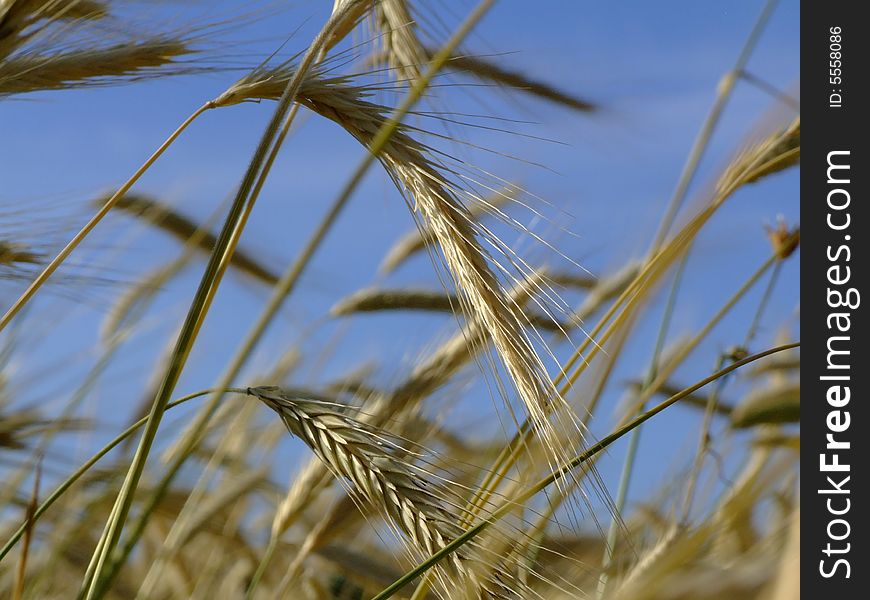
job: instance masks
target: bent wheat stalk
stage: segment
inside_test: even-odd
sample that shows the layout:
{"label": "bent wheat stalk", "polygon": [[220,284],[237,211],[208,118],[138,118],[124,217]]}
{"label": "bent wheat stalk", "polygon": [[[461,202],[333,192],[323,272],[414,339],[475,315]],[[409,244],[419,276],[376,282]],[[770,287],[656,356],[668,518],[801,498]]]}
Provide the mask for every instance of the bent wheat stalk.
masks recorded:
{"label": "bent wheat stalk", "polygon": [[0,332],[6,327],[67,258],[93,230],[111,209],[165,151],[186,129],[193,121],[211,107],[206,103],[195,111],[172,132],[169,136],[151,155],[143,164],[106,202],[97,212],[52,260],[45,267],[0,319]]}
{"label": "bent wheat stalk", "polygon": [[[495,272],[508,270],[495,261],[485,246],[489,245],[511,258],[511,253],[500,240],[474,220],[462,200],[463,191],[442,174],[430,148],[410,136],[408,128],[398,123],[392,137],[384,144],[377,157],[407,201],[413,215],[421,217],[424,227],[437,242],[466,312],[475,315],[483,324],[509,377],[533,421],[534,425],[551,444],[556,463],[568,458],[562,447],[564,436],[557,433],[549,415],[567,407],[553,384],[524,327],[526,320],[516,303],[510,300]],[[371,92],[363,87],[353,85],[349,77],[325,77],[313,71],[305,79],[300,89],[299,101],[309,109],[337,123],[366,147],[371,147],[379,131],[388,123],[388,109],[367,99]],[[256,99],[272,99],[295,72],[292,65],[286,63],[274,68],[258,70],[216,99],[214,104],[221,106]],[[570,425],[570,415],[560,414],[559,418]]]}

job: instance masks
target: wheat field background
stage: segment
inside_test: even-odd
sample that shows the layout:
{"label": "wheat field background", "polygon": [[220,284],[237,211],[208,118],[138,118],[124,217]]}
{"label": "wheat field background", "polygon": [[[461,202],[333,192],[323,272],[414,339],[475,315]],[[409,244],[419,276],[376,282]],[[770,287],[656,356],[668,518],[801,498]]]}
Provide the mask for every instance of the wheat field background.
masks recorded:
{"label": "wheat field background", "polygon": [[0,0],[0,598],[245,598],[790,599],[799,597],[799,192],[800,127],[798,2],[533,3],[510,1],[163,2],[112,0]]}

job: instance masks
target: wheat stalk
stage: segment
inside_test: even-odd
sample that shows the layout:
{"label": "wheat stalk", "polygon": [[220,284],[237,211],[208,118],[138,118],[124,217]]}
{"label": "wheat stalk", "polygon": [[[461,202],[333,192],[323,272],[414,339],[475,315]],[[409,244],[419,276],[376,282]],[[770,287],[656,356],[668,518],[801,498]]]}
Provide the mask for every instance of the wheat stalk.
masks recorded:
{"label": "wheat stalk", "polygon": [[31,251],[25,246],[19,243],[4,240],[0,240],[0,265],[4,265],[11,266],[25,264],[39,264],[42,260],[42,255]]}

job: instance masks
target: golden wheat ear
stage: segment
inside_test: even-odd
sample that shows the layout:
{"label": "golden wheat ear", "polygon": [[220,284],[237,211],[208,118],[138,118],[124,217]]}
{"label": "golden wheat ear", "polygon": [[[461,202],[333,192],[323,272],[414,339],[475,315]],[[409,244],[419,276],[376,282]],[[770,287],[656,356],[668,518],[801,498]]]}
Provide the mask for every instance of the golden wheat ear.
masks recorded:
{"label": "golden wheat ear", "polygon": [[[430,232],[424,227],[413,229],[401,237],[386,254],[380,266],[380,271],[385,274],[391,273],[410,257],[430,247],[435,241]],[[500,211],[503,205],[515,200],[522,189],[513,184],[508,184],[493,192],[486,197],[468,207],[469,216],[478,223],[487,213]]]}
{"label": "golden wheat ear", "polygon": [[[568,458],[576,431],[572,413],[553,384],[531,336],[524,328],[528,320],[503,283],[502,278],[527,275],[531,270],[491,231],[475,222],[464,199],[475,196],[450,180],[435,151],[410,135],[417,130],[400,125],[378,155],[379,160],[406,201],[409,209],[435,241],[464,311],[479,321],[491,342],[509,380],[530,416],[533,425],[551,449],[551,461],[554,465]],[[388,122],[389,108],[370,101],[371,90],[362,85],[356,85],[351,77],[328,77],[313,71],[304,79],[298,98],[302,105],[338,124],[363,145],[369,147],[378,131]],[[225,106],[258,99],[275,99],[295,72],[291,61],[271,68],[259,69],[245,77],[212,102],[213,106]],[[494,248],[511,264],[503,266],[487,248]]]}
{"label": "golden wheat ear", "polygon": [[[425,451],[414,443],[347,416],[347,407],[333,400],[297,390],[285,390],[276,386],[247,387],[247,392],[277,413],[289,431],[307,445],[327,468],[347,483],[352,496],[377,510],[394,531],[402,534],[413,556],[425,558],[440,550],[463,532],[456,515],[468,514],[461,498],[444,480],[411,459]],[[510,592],[516,588],[516,582],[508,583],[503,572],[491,569],[485,562],[480,548],[473,543],[451,556],[447,566],[439,567],[436,575],[445,597],[456,598],[454,585],[467,592],[478,589],[484,598],[501,599],[518,598]]]}
{"label": "golden wheat ear", "polygon": [[[352,485],[354,493],[379,511],[421,551],[429,555],[442,548],[461,531],[455,523],[455,517],[448,509],[450,501],[443,487],[424,480],[418,470],[413,468],[404,458],[406,443],[382,431],[347,416],[341,405],[328,399],[294,393],[274,386],[250,387],[246,393],[258,399],[277,413],[289,431],[306,444],[331,471]],[[460,558],[452,561],[458,571],[464,573],[465,569]]]}
{"label": "golden wheat ear", "polygon": [[0,63],[0,95],[22,94],[36,91],[66,89],[84,85],[105,83],[109,78],[116,80],[138,76],[145,76],[156,69],[170,65],[180,57],[192,52],[184,41],[160,37],[128,42],[103,48],[70,51],[64,54],[47,54],[31,53],[13,57]]}

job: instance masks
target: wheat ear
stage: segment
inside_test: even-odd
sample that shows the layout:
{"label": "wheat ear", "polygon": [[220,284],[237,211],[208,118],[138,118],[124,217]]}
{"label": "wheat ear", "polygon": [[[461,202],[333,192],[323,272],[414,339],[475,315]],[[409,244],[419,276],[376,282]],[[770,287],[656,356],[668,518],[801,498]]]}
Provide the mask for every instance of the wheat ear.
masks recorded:
{"label": "wheat ear", "polygon": [[[461,531],[448,507],[459,502],[449,500],[450,493],[444,487],[423,479],[417,470],[411,468],[402,455],[406,453],[403,442],[382,431],[347,416],[335,408],[335,402],[318,398],[302,397],[273,386],[248,388],[248,393],[257,398],[277,413],[291,433],[307,444],[329,470],[351,484],[353,492],[364,501],[379,510],[390,523],[403,533],[420,553],[430,555],[442,548]],[[456,572],[464,576],[469,575],[462,557],[457,555],[451,562]]]}
{"label": "wheat ear", "polygon": [[0,62],[0,95],[20,94],[42,90],[54,90],[89,84],[96,84],[109,80],[116,81],[121,78],[143,77],[156,69],[173,63],[177,58],[191,52],[185,41],[161,37],[130,41],[107,47],[69,51],[65,53],[24,53]]}
{"label": "wheat ear", "polygon": [[40,264],[42,256],[31,251],[25,246],[19,243],[4,240],[0,240],[0,265]]}
{"label": "wheat ear", "polygon": [[[570,411],[554,386],[523,325],[527,321],[516,303],[512,301],[501,285],[494,269],[507,272],[507,268],[495,262],[484,246],[484,242],[510,258],[512,253],[497,237],[474,221],[461,199],[462,191],[441,174],[430,149],[410,136],[407,128],[400,126],[379,155],[379,159],[407,201],[412,214],[419,216],[440,247],[444,260],[468,314],[474,314],[488,335],[535,427],[551,448],[555,464],[569,454],[565,449],[565,431],[558,432],[548,417],[556,408],[563,427],[573,426]],[[364,145],[368,145],[387,120],[388,109],[367,100],[372,91],[352,85],[350,77],[323,78],[319,73],[309,73],[300,89],[299,101],[313,111],[336,122]],[[215,106],[222,106],[259,98],[274,98],[294,71],[291,64],[286,64],[273,68],[262,68],[244,78],[211,103]]]}
{"label": "wheat ear", "polygon": [[[414,228],[398,240],[387,253],[380,265],[380,271],[385,274],[393,271],[408,258],[424,250],[435,241],[430,233],[424,228]],[[479,221],[488,212],[497,210],[507,203],[514,200],[521,189],[515,185],[508,185],[491,194],[481,202],[472,204],[468,209],[468,213],[475,221]]]}

